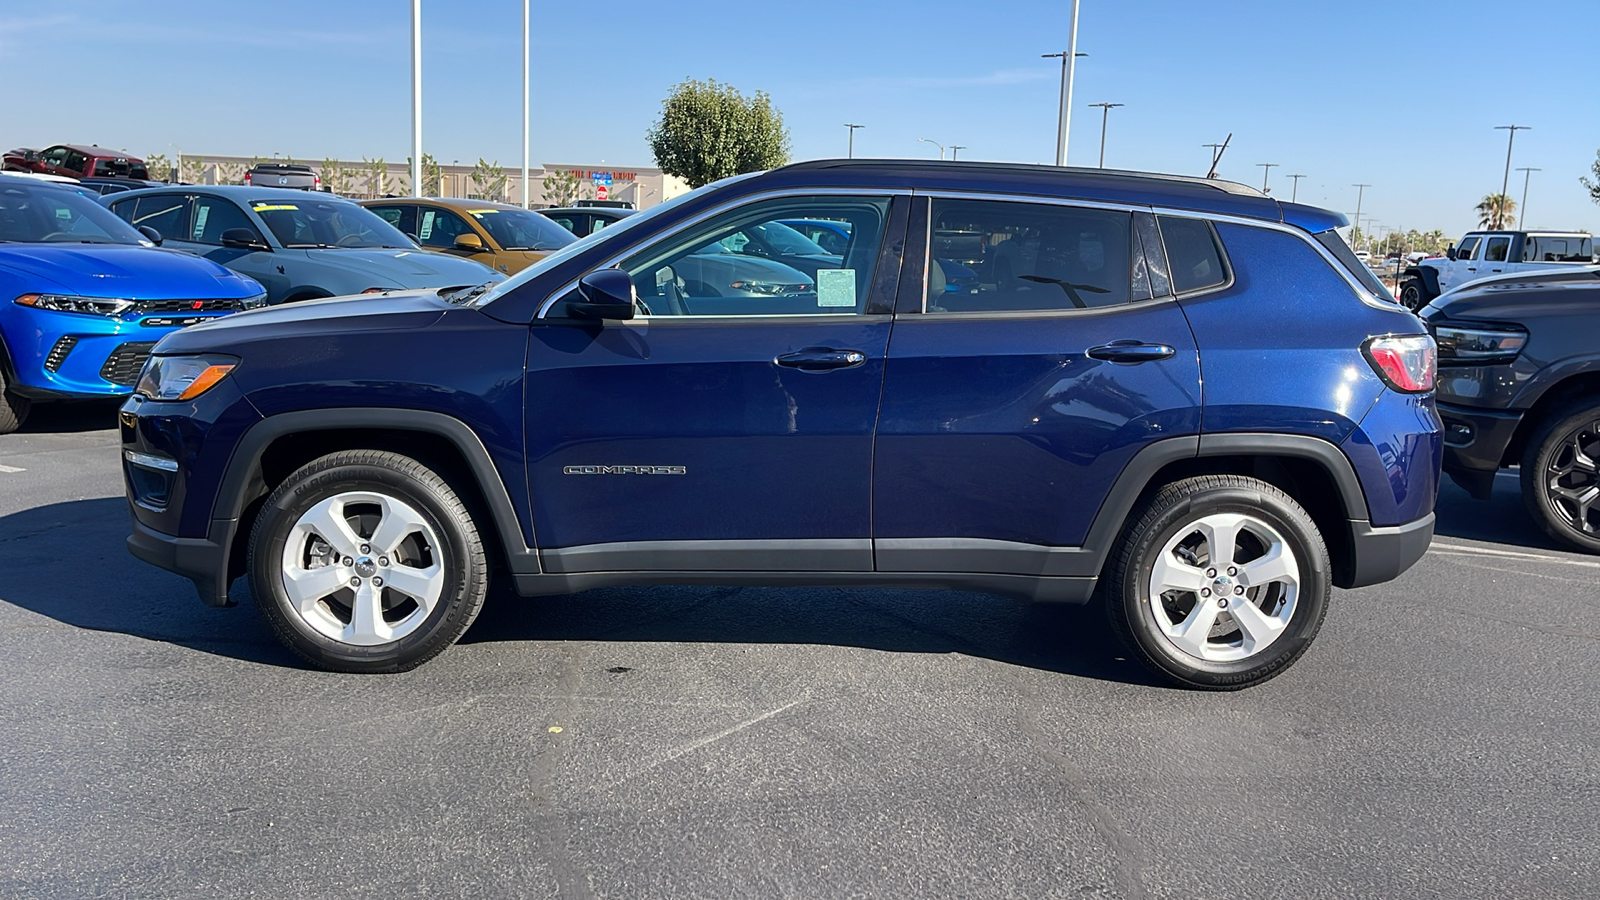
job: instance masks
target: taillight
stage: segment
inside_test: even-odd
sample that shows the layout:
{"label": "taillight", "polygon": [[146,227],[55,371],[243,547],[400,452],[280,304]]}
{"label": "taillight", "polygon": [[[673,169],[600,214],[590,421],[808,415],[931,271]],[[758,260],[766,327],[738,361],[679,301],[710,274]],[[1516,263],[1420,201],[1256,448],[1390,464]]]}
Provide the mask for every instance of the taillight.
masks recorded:
{"label": "taillight", "polygon": [[246,172],[243,177],[244,186],[252,186],[252,177],[250,172]]}
{"label": "taillight", "polygon": [[314,175],[314,190],[321,190],[322,181],[321,180],[320,175]]}
{"label": "taillight", "polygon": [[1437,363],[1437,349],[1434,339],[1427,335],[1387,336],[1370,338],[1363,347],[1363,352],[1375,371],[1390,388],[1404,393],[1422,393],[1434,389]]}

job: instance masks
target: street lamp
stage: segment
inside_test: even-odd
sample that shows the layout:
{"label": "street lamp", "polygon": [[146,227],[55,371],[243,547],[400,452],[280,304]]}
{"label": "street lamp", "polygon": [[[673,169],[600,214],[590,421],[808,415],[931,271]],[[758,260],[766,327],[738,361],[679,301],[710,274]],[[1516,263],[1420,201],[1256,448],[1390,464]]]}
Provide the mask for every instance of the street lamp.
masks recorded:
{"label": "street lamp", "polygon": [[1070,120],[1070,101],[1076,57],[1088,57],[1088,53],[1076,53],[1076,27],[1078,7],[1078,0],[1073,0],[1071,10],[1071,27],[1069,33],[1069,50],[1057,53],[1041,54],[1041,58],[1060,58],[1062,62],[1062,72],[1056,156],[1055,165],[1065,166],[1066,162]]}
{"label": "street lamp", "polygon": [[411,181],[411,197],[420,197],[422,184],[422,135],[421,50],[421,0],[412,0],[412,19],[411,26],[412,48],[412,103],[413,107],[412,138],[413,147]]}
{"label": "street lamp", "polygon": [[1531,126],[1521,126],[1514,124],[1506,126],[1495,126],[1495,130],[1508,130],[1508,147],[1502,189],[1500,196],[1503,200],[1498,205],[1494,227],[1497,231],[1503,228],[1504,199],[1508,188],[1510,165],[1515,132],[1519,130],[1531,130]]}
{"label": "street lamp", "polygon": [[1360,227],[1360,215],[1362,200],[1364,193],[1364,188],[1372,185],[1365,183],[1351,185],[1358,187],[1358,200],[1356,210],[1356,219],[1355,226],[1358,231]]}
{"label": "street lamp", "polygon": [[1098,168],[1104,168],[1104,153],[1106,138],[1107,121],[1110,108],[1120,107],[1126,105],[1121,103],[1107,103],[1104,102],[1087,105],[1092,108],[1102,108],[1102,129]]}
{"label": "street lamp", "polygon": [[924,142],[929,143],[938,148],[939,148],[940,160],[944,160],[944,156],[946,148],[945,146],[929,139],[923,138],[918,138],[918,142]]}
{"label": "street lamp", "polygon": [[1516,171],[1521,171],[1525,173],[1525,182],[1520,211],[1521,220],[1524,230],[1529,226],[1526,210],[1526,200],[1528,192],[1528,187],[1532,172],[1537,171],[1543,171],[1539,168],[1525,167],[1519,167]]}
{"label": "street lamp", "polygon": [[1292,174],[1287,176],[1293,179],[1291,202],[1296,202],[1297,196],[1298,181],[1302,178],[1307,176],[1300,174]]}
{"label": "street lamp", "polygon": [[849,131],[847,158],[853,158],[853,141],[854,131],[865,126],[859,124],[845,123],[844,125]]}
{"label": "street lamp", "polygon": [[1275,163],[1261,163],[1257,166],[1263,167],[1264,171],[1262,192],[1269,193],[1268,182],[1268,178],[1271,168],[1280,166]]}

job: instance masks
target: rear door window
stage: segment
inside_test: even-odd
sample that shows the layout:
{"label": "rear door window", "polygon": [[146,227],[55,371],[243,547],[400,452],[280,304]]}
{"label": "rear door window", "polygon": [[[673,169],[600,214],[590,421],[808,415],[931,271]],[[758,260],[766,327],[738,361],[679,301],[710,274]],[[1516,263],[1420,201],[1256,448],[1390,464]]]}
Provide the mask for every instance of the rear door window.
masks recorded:
{"label": "rear door window", "polygon": [[1485,248],[1484,260],[1490,262],[1504,262],[1507,258],[1510,242],[1510,236],[1496,236],[1489,239]]}
{"label": "rear door window", "polygon": [[367,207],[377,215],[392,226],[411,237],[416,238],[416,207],[408,204]]}
{"label": "rear door window", "polygon": [[1201,219],[1172,216],[1157,216],[1158,224],[1163,239],[1173,291],[1180,294],[1208,289],[1228,283],[1229,276],[1215,231],[1209,222]]}
{"label": "rear door window", "polygon": [[193,218],[187,241],[221,246],[223,233],[233,229],[246,229],[259,240],[259,232],[246,214],[233,201],[218,197],[198,197],[194,202]]}
{"label": "rear door window", "polygon": [[423,207],[418,209],[417,224],[415,237],[422,246],[438,249],[449,249],[454,247],[456,237],[462,234],[475,234],[470,225],[459,216],[446,210]]}
{"label": "rear door window", "polygon": [[927,270],[925,312],[934,313],[1072,310],[1126,304],[1133,298],[1132,275],[1135,243],[1131,213],[1042,203],[982,200],[934,199],[931,210],[930,258]]}

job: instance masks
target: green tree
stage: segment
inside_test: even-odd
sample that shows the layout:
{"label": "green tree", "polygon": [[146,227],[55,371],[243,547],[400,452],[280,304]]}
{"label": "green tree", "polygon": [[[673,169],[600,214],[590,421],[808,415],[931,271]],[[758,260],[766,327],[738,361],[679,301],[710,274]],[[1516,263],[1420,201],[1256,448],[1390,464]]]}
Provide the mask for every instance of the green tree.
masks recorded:
{"label": "green tree", "polygon": [[551,172],[544,177],[542,184],[545,201],[557,207],[568,207],[579,198],[580,181],[575,172],[564,170],[557,170]]}
{"label": "green tree", "polygon": [[193,156],[185,156],[181,158],[180,175],[179,180],[188,183],[200,183],[205,164],[203,157]]}
{"label": "green tree", "polygon": [[497,162],[489,163],[479,157],[470,175],[471,180],[481,197],[499,202],[504,202],[508,179],[503,168]]}
{"label": "green tree", "polygon": [[1590,167],[1594,177],[1593,181],[1586,177],[1580,177],[1580,182],[1585,188],[1593,202],[1600,204],[1600,150],[1596,151],[1596,159]]}
{"label": "green tree", "polygon": [[646,133],[657,165],[666,173],[683,179],[694,188],[725,177],[776,167],[788,162],[790,142],[779,111],[772,104],[769,95],[759,91],[747,100],[733,86],[690,79],[678,84],[663,102],[660,120]]}
{"label": "green tree", "polygon": [[1499,230],[1515,226],[1516,219],[1513,214],[1516,208],[1516,202],[1504,194],[1491,194],[1485,196],[1475,209],[1479,217],[1479,227]]}
{"label": "green tree", "polygon": [[174,174],[172,161],[163,153],[149,154],[143,157],[149,177],[156,180],[167,180]]}
{"label": "green tree", "polygon": [[217,184],[239,185],[244,183],[243,177],[248,168],[241,163],[217,163]]}
{"label": "green tree", "polygon": [[[421,166],[422,188],[420,195],[426,197],[442,197],[442,169],[439,163],[430,153],[423,152]],[[407,163],[408,171],[412,166],[412,157],[407,156]]]}
{"label": "green tree", "polygon": [[367,184],[367,192],[374,198],[380,198],[385,196],[386,181],[388,174],[388,165],[382,157],[371,159],[362,156],[362,162]]}
{"label": "green tree", "polygon": [[342,194],[349,190],[353,172],[340,161],[332,158],[325,158],[321,165],[319,173],[324,189],[336,194]]}

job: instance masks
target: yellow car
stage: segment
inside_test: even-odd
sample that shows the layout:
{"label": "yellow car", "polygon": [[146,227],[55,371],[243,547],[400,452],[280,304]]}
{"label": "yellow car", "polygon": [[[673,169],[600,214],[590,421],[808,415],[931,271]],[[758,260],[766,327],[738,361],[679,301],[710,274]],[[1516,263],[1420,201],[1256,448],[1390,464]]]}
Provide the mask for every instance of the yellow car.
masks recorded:
{"label": "yellow car", "polygon": [[482,200],[419,198],[387,198],[360,202],[367,208],[427,249],[472,259],[506,274],[514,274],[556,250],[578,240],[574,235],[546,217],[514,205]]}

